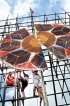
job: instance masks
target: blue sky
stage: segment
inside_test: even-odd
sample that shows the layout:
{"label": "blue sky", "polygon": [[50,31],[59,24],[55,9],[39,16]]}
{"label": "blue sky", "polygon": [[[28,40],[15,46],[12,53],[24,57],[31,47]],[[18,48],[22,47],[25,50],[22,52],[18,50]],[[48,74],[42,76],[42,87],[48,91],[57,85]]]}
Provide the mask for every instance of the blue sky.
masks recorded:
{"label": "blue sky", "polygon": [[[17,15],[18,13],[18,17],[20,17],[29,16],[30,14],[29,6],[30,7],[34,10],[34,15],[43,15],[45,11],[46,14],[50,14],[54,13],[52,9],[56,10],[54,11],[58,13],[64,11],[60,8],[62,8],[66,11],[69,12],[70,10],[70,0],[0,0],[0,20],[7,19],[8,14],[9,14],[9,18],[15,18]],[[11,97],[13,93],[12,94],[12,90],[9,90],[6,96]],[[26,91],[28,92],[26,92],[27,96],[30,96],[27,94],[31,93],[29,92],[28,91],[29,88],[32,92],[32,87],[29,86]],[[48,92],[52,92],[53,90],[51,89],[53,89],[49,84],[49,88],[47,90]],[[27,103],[31,103],[29,104],[35,106],[35,104],[33,105],[32,103],[36,102],[33,100],[33,102],[31,101]],[[7,103],[6,106],[7,106],[11,105],[10,106],[12,105]],[[52,104],[53,101],[51,100],[52,102],[50,103],[51,105],[49,106],[52,106]],[[28,105],[25,101],[26,105],[27,106],[28,106]],[[37,103],[37,100],[36,101]]]}
{"label": "blue sky", "polygon": [[60,12],[64,10],[61,10],[61,6],[62,7],[67,11],[69,11],[69,9],[70,5],[69,0],[0,0],[0,21],[2,19],[6,19],[9,13],[9,17],[12,18],[17,16],[17,13],[19,17],[24,16],[28,16],[30,14],[29,7],[31,7],[34,11],[34,15],[40,15],[44,13],[45,11],[46,14],[50,14],[54,12],[52,10],[53,8],[56,12]]}

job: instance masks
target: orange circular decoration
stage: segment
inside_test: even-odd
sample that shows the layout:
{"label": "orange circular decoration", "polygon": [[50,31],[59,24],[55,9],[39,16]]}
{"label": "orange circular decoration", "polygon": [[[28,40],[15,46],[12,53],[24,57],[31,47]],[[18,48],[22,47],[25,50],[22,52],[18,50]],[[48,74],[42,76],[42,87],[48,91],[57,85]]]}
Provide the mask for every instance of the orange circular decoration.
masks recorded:
{"label": "orange circular decoration", "polygon": [[[0,43],[0,57],[3,62],[9,66],[17,69],[24,70],[33,70],[31,69],[36,70],[42,70],[47,69],[47,65],[45,60],[44,57],[41,47],[41,45],[39,43],[37,37],[36,39],[33,35],[29,35],[31,34],[24,28],[20,29],[19,30],[12,33],[6,36]],[[11,85],[14,83],[8,82],[7,81],[7,85]]]}
{"label": "orange circular decoration", "polygon": [[37,39],[32,35],[31,35],[27,37],[22,41],[22,49],[23,47],[26,51],[31,52],[40,52],[41,51],[41,47],[40,44],[39,44]]}
{"label": "orange circular decoration", "polygon": [[[38,40],[43,44],[49,48],[47,49],[51,49],[50,50],[54,55],[60,59],[69,58],[70,56],[70,27],[64,25],[62,24],[55,23],[51,24],[35,24],[34,27],[36,31],[36,35]],[[65,52],[62,52],[63,51]]]}
{"label": "orange circular decoration", "polygon": [[56,40],[56,38],[54,34],[49,32],[44,31],[40,31],[36,33],[37,35],[37,39],[41,42],[43,42],[41,43],[48,47],[54,44]]}

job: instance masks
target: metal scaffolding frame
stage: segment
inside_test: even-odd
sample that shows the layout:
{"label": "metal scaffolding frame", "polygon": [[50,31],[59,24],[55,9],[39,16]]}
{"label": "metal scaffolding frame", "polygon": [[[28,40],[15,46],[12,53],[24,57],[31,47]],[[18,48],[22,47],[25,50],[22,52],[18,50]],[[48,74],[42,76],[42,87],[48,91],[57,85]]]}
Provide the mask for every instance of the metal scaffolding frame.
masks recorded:
{"label": "metal scaffolding frame", "polygon": [[[63,60],[54,59],[53,54],[50,54],[48,50],[47,49],[43,49],[43,52],[46,59],[46,61],[48,65],[48,70],[46,70],[43,74],[42,72],[43,76],[41,77],[43,77],[46,88],[46,92],[48,100],[49,106],[52,106],[53,103],[53,106],[70,106],[70,88],[69,84],[70,78],[70,58]],[[67,11],[63,10],[64,12],[62,13],[56,13],[53,9],[54,13],[52,14],[50,14],[48,15],[44,13],[44,15],[35,16],[31,14],[31,15],[27,17],[23,17],[19,18],[17,15],[17,17],[13,19],[9,19],[9,15],[6,20],[1,20],[0,23],[0,41],[4,39],[3,38],[7,36],[7,34],[11,33],[21,28],[25,28],[31,33],[35,34],[34,29],[34,24],[36,23],[41,24],[39,23],[46,24],[57,23],[61,23],[65,25],[70,26],[70,12],[66,12]],[[36,97],[31,96],[26,98],[27,99],[20,98],[20,91],[14,86],[13,86],[15,94],[14,95],[11,99],[7,98],[6,97],[6,91],[8,88],[10,89],[11,87],[6,87],[4,81],[3,73],[4,71],[2,70],[6,70],[6,73],[4,74],[8,74],[7,70],[8,70],[11,68],[6,66],[8,65],[5,65],[2,61],[0,64],[0,106],[5,106],[6,101],[7,102],[11,102],[12,106],[24,106],[27,104],[25,103],[28,99],[29,100],[40,98],[38,96]],[[29,85],[31,85],[34,83],[29,83]],[[51,89],[51,92],[48,91]],[[51,88],[48,87],[51,86]],[[61,97],[61,101],[60,99]],[[37,103],[36,105],[38,105]],[[14,71],[13,72],[14,74]]]}

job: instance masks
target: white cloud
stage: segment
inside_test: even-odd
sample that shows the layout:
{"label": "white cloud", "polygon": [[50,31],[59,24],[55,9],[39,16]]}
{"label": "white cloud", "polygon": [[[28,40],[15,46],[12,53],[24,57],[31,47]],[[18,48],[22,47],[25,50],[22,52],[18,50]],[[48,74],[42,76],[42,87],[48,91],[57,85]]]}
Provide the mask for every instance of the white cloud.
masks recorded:
{"label": "white cloud", "polygon": [[55,3],[59,0],[50,0],[50,3],[54,3],[53,2]]}
{"label": "white cloud", "polygon": [[50,3],[49,8],[53,7],[56,3],[56,2],[60,0],[50,0]]}
{"label": "white cloud", "polygon": [[19,16],[27,16],[30,11],[29,8],[30,6],[33,10],[34,8],[38,8],[38,6],[39,4],[34,2],[36,1],[34,0],[26,0],[23,2],[19,0],[18,0],[15,5],[14,8],[13,14],[15,17],[18,13]]}
{"label": "white cloud", "polygon": [[7,3],[6,1],[2,0],[0,0],[0,20],[5,19],[7,18],[8,14],[10,14],[10,13],[9,10],[10,12],[10,7]]}
{"label": "white cloud", "polygon": [[[22,2],[22,0],[18,0],[14,2],[13,3],[8,0],[7,1],[3,0],[0,0],[0,20],[8,18],[7,17],[9,13],[9,18],[13,18],[14,16],[14,19],[17,15],[17,13],[20,17],[23,16],[28,16],[28,15],[30,12],[29,7],[33,9],[33,10],[37,8],[39,8],[39,4],[40,0],[38,0],[36,3],[36,0],[26,0]],[[7,2],[8,2],[8,3],[7,4]]]}
{"label": "white cloud", "polygon": [[51,8],[58,2],[60,2],[60,6],[68,12],[69,12],[70,8],[70,2],[69,4],[70,0],[50,0],[50,4],[49,7]]}
{"label": "white cloud", "polygon": [[62,4],[61,2],[61,6],[65,11],[69,12],[70,10],[70,2],[69,4],[70,0],[63,0]]}

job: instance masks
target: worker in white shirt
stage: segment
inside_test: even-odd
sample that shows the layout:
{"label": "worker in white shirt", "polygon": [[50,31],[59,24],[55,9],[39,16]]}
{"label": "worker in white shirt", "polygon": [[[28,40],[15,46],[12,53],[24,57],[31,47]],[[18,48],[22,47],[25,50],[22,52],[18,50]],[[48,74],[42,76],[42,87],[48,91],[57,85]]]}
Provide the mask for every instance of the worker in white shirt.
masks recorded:
{"label": "worker in white shirt", "polygon": [[34,86],[33,91],[33,96],[36,96],[36,89],[40,97],[40,102],[40,106],[41,106],[42,100],[41,96],[40,96],[40,92],[38,91],[41,91],[42,88],[40,74],[39,76],[38,70],[32,71],[33,73],[33,82]]}

